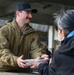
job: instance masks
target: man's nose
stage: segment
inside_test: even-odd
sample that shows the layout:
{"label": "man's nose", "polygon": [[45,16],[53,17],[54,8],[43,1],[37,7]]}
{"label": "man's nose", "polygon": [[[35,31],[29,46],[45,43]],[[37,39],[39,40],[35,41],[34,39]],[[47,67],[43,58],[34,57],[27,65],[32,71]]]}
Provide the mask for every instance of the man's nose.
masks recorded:
{"label": "man's nose", "polygon": [[29,17],[32,18],[32,13],[29,13]]}

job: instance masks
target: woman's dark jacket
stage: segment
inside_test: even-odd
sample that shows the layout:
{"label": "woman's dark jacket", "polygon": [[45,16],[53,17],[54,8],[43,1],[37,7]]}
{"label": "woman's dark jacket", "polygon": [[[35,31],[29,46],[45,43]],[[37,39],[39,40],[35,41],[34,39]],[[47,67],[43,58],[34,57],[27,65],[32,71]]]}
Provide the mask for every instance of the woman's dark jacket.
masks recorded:
{"label": "woman's dark jacket", "polygon": [[54,53],[51,65],[41,64],[39,66],[39,73],[42,75],[74,75],[74,36],[67,38],[62,41],[61,44],[61,45],[58,50]]}

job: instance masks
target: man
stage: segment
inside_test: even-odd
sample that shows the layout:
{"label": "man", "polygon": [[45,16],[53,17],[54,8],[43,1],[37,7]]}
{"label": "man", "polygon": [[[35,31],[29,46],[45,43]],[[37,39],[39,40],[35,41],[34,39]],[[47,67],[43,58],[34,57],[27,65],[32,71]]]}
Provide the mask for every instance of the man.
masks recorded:
{"label": "man", "polygon": [[[6,24],[8,25],[4,25],[0,30],[0,71],[23,71],[24,69],[24,73],[25,72],[29,70],[25,69],[30,67],[24,62],[25,59],[34,58],[35,58],[42,55],[42,54],[46,54],[47,52],[46,47],[41,44],[39,37],[35,30],[30,26],[29,25],[30,21],[32,17],[32,13],[36,13],[37,11],[36,9],[32,9],[30,5],[27,3],[23,2],[19,4],[18,4],[16,8],[15,15],[16,18],[15,21],[8,23]],[[43,57],[47,57],[45,56],[49,57],[46,55],[42,56]]]}

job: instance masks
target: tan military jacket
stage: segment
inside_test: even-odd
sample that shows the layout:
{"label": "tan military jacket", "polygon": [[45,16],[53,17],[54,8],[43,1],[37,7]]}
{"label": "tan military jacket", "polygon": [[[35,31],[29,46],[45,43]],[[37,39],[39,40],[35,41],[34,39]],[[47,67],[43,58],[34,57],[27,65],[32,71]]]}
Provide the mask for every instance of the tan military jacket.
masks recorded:
{"label": "tan military jacket", "polygon": [[1,71],[5,71],[17,69],[19,68],[16,62],[17,58],[23,54],[24,55],[24,59],[26,59],[31,58],[29,57],[35,58],[45,53],[46,53],[45,46],[43,46],[40,42],[39,36],[38,35],[34,29],[29,26],[21,31],[20,31],[16,22],[14,20],[13,22],[9,23],[1,28],[0,29],[0,69]]}

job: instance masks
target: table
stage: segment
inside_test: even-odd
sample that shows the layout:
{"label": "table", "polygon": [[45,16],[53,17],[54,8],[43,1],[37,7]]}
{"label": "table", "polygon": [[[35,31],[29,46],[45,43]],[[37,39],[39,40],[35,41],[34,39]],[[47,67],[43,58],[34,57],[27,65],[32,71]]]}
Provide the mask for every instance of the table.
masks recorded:
{"label": "table", "polygon": [[0,72],[0,75],[39,75],[35,73],[19,73],[7,72]]}

